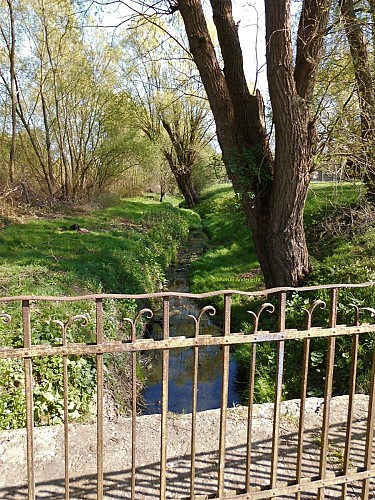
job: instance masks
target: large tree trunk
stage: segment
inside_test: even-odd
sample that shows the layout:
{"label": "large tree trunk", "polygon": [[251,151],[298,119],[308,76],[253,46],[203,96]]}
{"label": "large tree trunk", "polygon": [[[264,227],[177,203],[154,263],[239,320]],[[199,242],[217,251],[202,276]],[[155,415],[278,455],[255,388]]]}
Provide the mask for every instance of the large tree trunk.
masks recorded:
{"label": "large tree trunk", "polygon": [[179,189],[186,203],[187,208],[192,208],[196,206],[199,201],[199,197],[197,193],[193,184],[190,171],[182,171],[179,169],[172,169],[172,166],[171,169],[174,175]]}
{"label": "large tree trunk", "polygon": [[[178,126],[174,126],[174,128],[162,117],[161,122],[169,137],[171,142],[171,148],[162,150],[164,155],[176,180],[179,189],[184,198],[188,208],[194,208],[199,201],[199,197],[193,182],[192,175],[193,166],[196,160],[196,153],[194,149],[194,141],[191,143],[186,143],[178,130]],[[190,138],[193,138],[192,128],[192,124],[190,124],[191,128]]]}
{"label": "large tree trunk", "polygon": [[253,237],[254,245],[261,267],[265,280],[265,284],[267,288],[290,285],[292,286],[300,283],[302,278],[306,276],[310,270],[309,261],[302,220],[297,220],[293,228],[290,223],[284,224],[285,230],[281,232],[278,228],[279,221],[270,222],[270,218],[259,215],[257,227],[253,228]]}
{"label": "large tree trunk", "polygon": [[211,0],[218,37],[224,62],[224,71],[220,68],[208,31],[200,0],[178,0],[177,4],[183,18],[192,54],[199,70],[216,122],[218,139],[222,150],[224,162],[235,191],[240,195],[248,223],[251,228],[255,247],[267,287],[298,285],[310,270],[303,224],[303,210],[310,178],[311,163],[315,139],[313,118],[310,109],[310,102],[330,4],[329,0],[304,0],[298,36],[296,67],[293,68],[289,0],[266,0],[267,63],[270,95],[272,104],[275,129],[275,158],[271,154],[265,125],[262,99],[259,93],[251,96],[244,76],[242,55],[236,26],[232,18],[231,0]]}

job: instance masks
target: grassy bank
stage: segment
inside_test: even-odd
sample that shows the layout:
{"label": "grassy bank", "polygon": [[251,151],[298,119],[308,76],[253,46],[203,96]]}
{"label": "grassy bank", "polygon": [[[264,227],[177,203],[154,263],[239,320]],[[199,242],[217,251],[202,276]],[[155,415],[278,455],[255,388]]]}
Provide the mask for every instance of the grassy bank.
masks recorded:
{"label": "grassy bank", "polygon": [[[142,293],[156,291],[164,278],[164,271],[175,258],[179,247],[186,242],[190,229],[201,226],[199,216],[191,211],[180,209],[170,203],[161,204],[152,199],[141,198],[122,201],[103,210],[91,211],[73,211],[18,214],[13,218],[2,217],[0,235],[0,283],[2,296],[27,295],[79,295],[87,293]],[[87,319],[87,328],[74,321],[68,332],[68,340],[77,342],[94,340],[95,309],[92,303],[78,302],[70,305],[54,302],[38,303],[32,306],[32,327],[33,343],[60,344],[62,331],[53,320],[65,321],[79,313]],[[34,416],[37,425],[61,423],[63,417],[62,360],[54,357],[33,360],[34,394]],[[24,426],[25,420],[23,362],[0,360],[0,429]],[[88,415],[92,407],[96,388],[95,358],[69,357],[69,413],[72,420]],[[105,332],[107,338],[114,338],[125,334],[122,317],[134,317],[136,305],[132,300],[114,302],[107,300],[104,304]],[[14,305],[3,304],[2,311],[12,316],[11,323],[0,322],[0,345],[22,345],[22,316],[19,303]],[[107,368],[107,387],[115,393],[127,374],[128,366],[120,356],[108,356],[106,360]],[[87,230],[80,232],[69,229],[74,223]],[[123,392],[118,398],[126,408],[127,402]]]}
{"label": "grassy bank", "polygon": [[[208,237],[208,250],[199,258],[191,263],[189,275],[190,290],[194,293],[201,293],[215,290],[232,289],[247,291],[256,290],[263,287],[263,279],[253,247],[251,235],[231,185],[219,185],[213,187],[205,192],[200,203],[195,209],[202,219],[202,226]],[[241,323],[247,319],[247,314],[241,298],[237,297],[233,304],[233,316],[235,320],[234,327],[239,327]],[[219,310],[223,308],[223,297],[218,296],[209,302]]]}
{"label": "grassy bank", "polygon": [[[305,225],[313,271],[305,282],[309,284],[316,283],[358,282],[374,279],[375,265],[373,260],[375,240],[375,223],[373,213],[364,203],[364,186],[345,183],[338,184],[328,183],[313,183],[308,194],[305,210]],[[230,185],[219,185],[207,190],[196,210],[202,219],[203,228],[209,237],[209,249],[202,257],[192,263],[190,273],[190,287],[193,292],[211,291],[215,289],[233,289],[249,291],[261,289],[264,284],[251,239],[251,233],[247,226],[242,212]]]}
{"label": "grassy bank", "polygon": [[[305,225],[313,271],[308,278],[305,284],[356,283],[375,280],[375,263],[373,257],[375,250],[375,228],[374,211],[365,204],[363,186],[343,183],[337,185],[330,183],[313,183],[308,194],[305,210]],[[210,249],[202,258],[192,263],[190,276],[191,290],[195,292],[211,291],[215,289],[233,289],[250,291],[264,287],[248,229],[230,186],[217,186],[206,192],[202,202],[197,209],[202,219],[203,226],[209,237]],[[275,346],[270,343],[263,343],[257,347],[257,372],[255,392],[255,401],[261,402],[273,400],[276,358]],[[300,379],[296,367],[302,364],[303,343],[296,344],[287,346],[286,351],[284,396],[288,398],[299,397]],[[326,360],[326,340],[312,341],[312,352],[309,395],[322,395]],[[353,322],[353,309],[349,304],[373,306],[375,300],[374,288],[341,293],[338,315],[339,322]],[[287,310],[287,328],[301,327],[305,320],[304,306],[316,299],[327,299],[324,293],[298,295],[292,294],[288,297]],[[351,339],[338,339],[334,394],[342,393],[348,385]],[[232,323],[234,328],[248,333],[252,331],[252,322],[247,310],[256,311],[262,301],[247,299],[236,296],[233,300]],[[370,358],[373,341],[372,336],[363,337],[363,344],[360,349],[358,386],[362,392],[368,389]],[[235,349],[243,380],[247,379],[250,355],[249,345]],[[276,317],[264,314],[261,329],[276,329]],[[325,323],[328,317],[328,310],[319,310],[319,321]],[[214,305],[220,309],[222,299],[215,299]]]}
{"label": "grassy bank", "polygon": [[[40,214],[22,221],[14,221],[3,218],[0,233],[0,284],[3,295],[32,294],[46,294],[53,295],[89,292],[126,293],[138,293],[154,291],[163,277],[164,271],[175,257],[179,246],[186,240],[191,227],[200,223],[197,215],[190,211],[179,209],[168,203],[161,204],[147,198],[127,200],[103,210],[54,215]],[[79,232],[69,229],[75,223],[88,232]]]}

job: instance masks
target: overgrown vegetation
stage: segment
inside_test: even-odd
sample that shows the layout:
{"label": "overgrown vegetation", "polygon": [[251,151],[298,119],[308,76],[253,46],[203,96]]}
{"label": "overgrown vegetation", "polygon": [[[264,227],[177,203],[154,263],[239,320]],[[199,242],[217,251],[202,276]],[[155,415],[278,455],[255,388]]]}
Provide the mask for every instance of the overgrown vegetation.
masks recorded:
{"label": "overgrown vegetation", "polygon": [[[305,208],[305,224],[313,270],[306,281],[305,285],[336,283],[357,283],[375,280],[375,264],[373,259],[375,244],[374,209],[365,202],[363,185],[346,183],[312,183]],[[237,209],[237,199],[229,187],[219,186],[208,191],[197,209],[202,218],[204,227],[210,239],[211,247],[205,255],[191,265],[191,290],[196,293],[216,289],[233,289],[250,291],[264,287],[255,255],[251,250],[251,243],[241,211]],[[275,344],[263,342],[257,346],[257,369],[255,393],[255,402],[273,401],[276,358]],[[303,342],[286,344],[284,383],[284,397],[289,398],[300,397],[300,375],[294,367],[302,365],[303,347]],[[314,339],[312,343],[308,395],[322,396],[324,388],[327,343],[326,339]],[[337,340],[334,385],[334,394],[346,393],[350,372],[351,338],[341,338]],[[354,309],[350,304],[372,306],[375,298],[373,287],[359,290],[341,291],[338,318],[339,323],[353,323]],[[288,297],[287,312],[287,328],[304,327],[306,316],[303,308],[317,299],[329,301],[328,293],[316,293],[292,294]],[[247,310],[256,311],[264,300],[250,300],[236,295],[233,300],[232,328],[248,333],[253,331],[253,322]],[[370,358],[373,344],[373,335],[362,336],[359,352],[357,390],[364,393],[368,390]],[[246,381],[250,360],[250,347],[244,344],[235,351],[240,371],[240,378]],[[276,314],[263,313],[261,320],[260,329],[276,330]],[[328,309],[317,309],[314,315],[316,325],[328,324]],[[220,299],[213,304],[220,309]]]}
{"label": "overgrown vegetation", "polygon": [[[4,219],[0,235],[0,284],[3,296],[26,295],[81,295],[87,293],[142,293],[156,291],[164,279],[164,271],[175,258],[178,249],[187,238],[190,229],[201,224],[198,215],[190,211],[177,208],[168,203],[159,204],[153,198],[124,200],[101,211],[43,215],[19,216],[18,220]],[[62,302],[32,302],[32,343],[61,344],[62,330],[56,319],[66,325],[70,318],[79,314],[83,316],[82,320],[72,322],[67,329],[68,342],[89,342],[94,340],[95,308],[92,302],[63,303]],[[34,397],[34,417],[37,425],[62,423],[63,414],[62,359],[57,357],[33,359]],[[0,429],[21,427],[25,424],[23,361],[0,360]],[[73,420],[89,415],[92,409],[96,390],[95,357],[70,356],[68,362],[69,384],[69,416]],[[135,316],[136,303],[132,300],[112,301],[104,301],[105,335],[109,338],[119,338],[130,334],[122,318]],[[0,346],[19,346],[23,344],[21,307],[19,303],[2,304],[2,311],[13,318],[9,323],[0,321]],[[107,387],[117,389],[118,401],[123,401],[127,390],[118,391],[119,386],[125,383],[128,366],[126,357],[106,356],[107,372]],[[79,232],[68,229],[75,223],[88,231]]]}
{"label": "overgrown vegetation", "polygon": [[[91,292],[136,293],[155,291],[164,280],[164,271],[175,258],[177,251],[186,240],[190,230],[200,227],[202,221],[210,243],[208,251],[192,262],[190,269],[190,288],[192,292],[203,292],[215,289],[258,290],[264,285],[243,214],[230,185],[219,185],[208,190],[195,212],[176,208],[173,204],[156,202],[152,196],[121,201],[107,200],[106,207],[94,212],[65,209],[21,214],[2,217],[0,235],[0,284],[3,296],[18,295],[80,295]],[[340,184],[312,184],[305,211],[306,230],[314,268],[306,284],[361,282],[375,279],[375,233],[373,209],[364,202],[362,185]],[[71,322],[67,328],[68,341],[85,342],[95,341],[95,309],[91,302],[80,301],[76,303],[42,302],[32,303],[32,343],[61,344],[62,328],[74,316],[80,314],[83,318]],[[37,425],[56,424],[63,421],[62,359],[57,357],[33,360],[34,394],[34,416]],[[23,362],[16,360],[0,360],[0,428],[16,428],[25,424],[24,375]],[[95,357],[69,357],[69,415],[72,420],[88,419],[94,406],[96,387]],[[276,353],[274,344],[265,342],[257,346],[256,402],[271,401],[274,396]],[[124,412],[131,402],[126,383],[129,378],[129,359],[124,355],[112,356],[106,355],[106,388]],[[135,317],[136,304],[133,300],[112,301],[107,299],[104,304],[106,338],[123,338],[130,334],[123,317]],[[284,396],[288,398],[299,397],[300,376],[295,366],[302,366],[303,342],[286,344],[284,383]],[[308,395],[323,395],[327,341],[323,339],[313,339],[311,345],[311,354]],[[19,346],[23,344],[21,308],[19,304],[2,304],[1,312],[12,315],[11,323],[0,321],[0,346],[8,345]],[[334,394],[343,394],[348,386],[351,338],[337,340],[334,385]],[[302,327],[307,320],[303,309],[315,299],[328,300],[327,293],[292,294],[288,297],[287,327]],[[362,290],[345,291],[340,294],[339,322],[348,323],[353,322],[353,308],[349,304],[374,305],[373,287]],[[263,301],[236,296],[233,303],[232,328],[247,333],[252,332],[253,324],[248,310],[256,311]],[[363,392],[368,390],[370,358],[373,345],[373,335],[362,336],[359,352],[357,390]],[[240,379],[247,380],[249,361],[249,345],[236,348]],[[264,313],[261,319],[260,329],[276,329],[276,314]],[[318,308],[314,316],[316,324],[326,324],[329,310]],[[69,229],[74,223],[88,231],[80,232]],[[216,298],[214,304],[219,311],[222,307],[222,298]]]}

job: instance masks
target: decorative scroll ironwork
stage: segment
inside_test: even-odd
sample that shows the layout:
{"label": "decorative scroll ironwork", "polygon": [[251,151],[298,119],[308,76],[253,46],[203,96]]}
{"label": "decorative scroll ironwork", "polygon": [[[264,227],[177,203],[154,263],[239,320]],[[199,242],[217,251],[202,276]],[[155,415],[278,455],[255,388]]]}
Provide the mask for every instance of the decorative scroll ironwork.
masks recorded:
{"label": "decorative scroll ironwork", "polygon": [[86,327],[89,323],[89,318],[85,315],[80,314],[78,315],[73,316],[66,321],[64,322],[58,319],[56,319],[52,320],[52,323],[56,324],[61,327],[62,335],[62,341],[63,345],[66,345],[67,341],[67,331],[70,326],[76,321],[80,321],[82,327]]}
{"label": "decorative scroll ironwork", "polygon": [[10,322],[11,322],[12,318],[11,315],[7,314],[8,313],[1,312],[0,314],[0,318],[1,318],[4,324],[6,324]]}
{"label": "decorative scroll ironwork", "polygon": [[359,326],[360,326],[360,312],[362,311],[366,311],[370,313],[371,315],[371,317],[375,317],[375,308],[367,307],[359,307],[358,305],[354,304],[350,304],[350,306],[354,308],[355,312],[354,317],[354,325]]}
{"label": "decorative scroll ironwork", "polygon": [[202,316],[207,312],[210,316],[214,316],[216,314],[216,310],[213,306],[209,305],[207,305],[201,309],[197,317],[193,315],[189,314],[188,317],[193,319],[195,323],[195,336],[196,338],[199,334],[200,324]]}
{"label": "decorative scroll ironwork", "polygon": [[253,316],[254,318],[254,325],[253,323],[254,330],[254,334],[258,332],[259,323],[260,317],[264,310],[271,314],[275,312],[275,306],[271,303],[263,303],[260,307],[256,313],[254,311],[248,310],[247,312]]}
{"label": "decorative scroll ironwork", "polygon": [[134,320],[131,320],[133,319],[127,317],[122,319],[124,322],[128,322],[130,324],[131,328],[131,340],[133,343],[136,339],[136,329],[139,322],[142,316],[145,315],[147,319],[151,319],[153,316],[153,312],[151,309],[147,308],[142,308],[138,313]]}
{"label": "decorative scroll ironwork", "polygon": [[313,302],[309,307],[303,309],[306,313],[307,316],[306,321],[306,330],[310,330],[312,323],[312,319],[314,310],[319,306],[321,310],[326,308],[326,302],[322,300],[318,299]]}

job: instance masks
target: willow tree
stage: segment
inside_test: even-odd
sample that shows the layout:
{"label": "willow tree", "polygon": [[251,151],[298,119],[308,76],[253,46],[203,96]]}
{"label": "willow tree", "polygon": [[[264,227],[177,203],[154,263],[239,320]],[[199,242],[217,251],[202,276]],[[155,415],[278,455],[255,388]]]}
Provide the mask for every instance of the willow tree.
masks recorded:
{"label": "willow tree", "polygon": [[158,144],[162,155],[174,177],[177,185],[189,208],[194,207],[200,199],[194,180],[194,170],[205,155],[214,134],[211,129],[212,117],[201,83],[197,77],[195,65],[181,44],[175,43],[179,35],[178,26],[173,26],[176,37],[172,38],[170,33],[166,33],[162,23],[156,16],[150,19],[152,24],[148,25],[134,23],[124,39],[123,43],[124,49],[123,70],[126,75],[126,88],[138,106],[134,119],[150,141]]}
{"label": "willow tree", "polygon": [[[115,106],[118,102],[118,57],[116,51],[103,35],[87,36],[82,28],[80,16],[75,10],[75,5],[69,0],[57,1],[33,0],[26,2],[6,0],[8,5],[13,5],[17,44],[28,48],[18,51],[16,71],[11,72],[13,77],[8,76],[8,62],[11,52],[11,31],[6,18],[0,20],[0,89],[1,97],[12,104],[14,96],[12,82],[17,84],[16,106],[12,113],[12,122],[5,114],[3,137],[7,137],[16,111],[18,117],[17,132],[17,166],[23,172],[16,172],[16,179],[21,180],[27,188],[38,196],[47,196],[51,200],[59,199],[69,201],[92,196],[122,177],[123,172],[135,163],[139,163],[138,147],[143,149],[144,142],[123,117],[121,134],[112,124],[120,120]],[[0,5],[0,12],[5,12],[5,0]]]}
{"label": "willow tree", "polygon": [[9,155],[9,179],[10,183],[14,183],[15,169],[16,137],[17,128],[16,117],[16,106],[17,102],[16,93],[15,66],[15,49],[16,41],[14,8],[12,0],[6,0],[7,12],[5,13],[2,3],[0,6],[0,11],[3,15],[3,22],[6,18],[9,23],[0,23],[0,31],[1,37],[4,47],[4,51],[9,63],[9,78],[7,79],[0,68],[0,78],[5,80],[8,83],[10,91],[11,109],[11,126],[12,132],[11,139],[11,143]]}
{"label": "willow tree", "polygon": [[218,138],[228,174],[241,200],[253,237],[255,247],[267,287],[295,285],[299,284],[309,272],[310,268],[303,223],[303,211],[312,169],[312,161],[316,143],[314,111],[311,104],[316,75],[320,59],[330,6],[330,0],[304,0],[301,5],[299,24],[294,44],[291,23],[291,0],[265,0],[266,44],[267,72],[275,136],[275,151],[271,152],[265,121],[262,97],[259,92],[251,93],[246,82],[243,64],[243,57],[236,24],[233,18],[231,0],[210,0],[223,62],[219,62],[211,39],[202,5],[200,0],[176,0],[171,7],[170,12],[179,11],[182,16],[192,55],[197,66],[207,94],[215,120]]}

